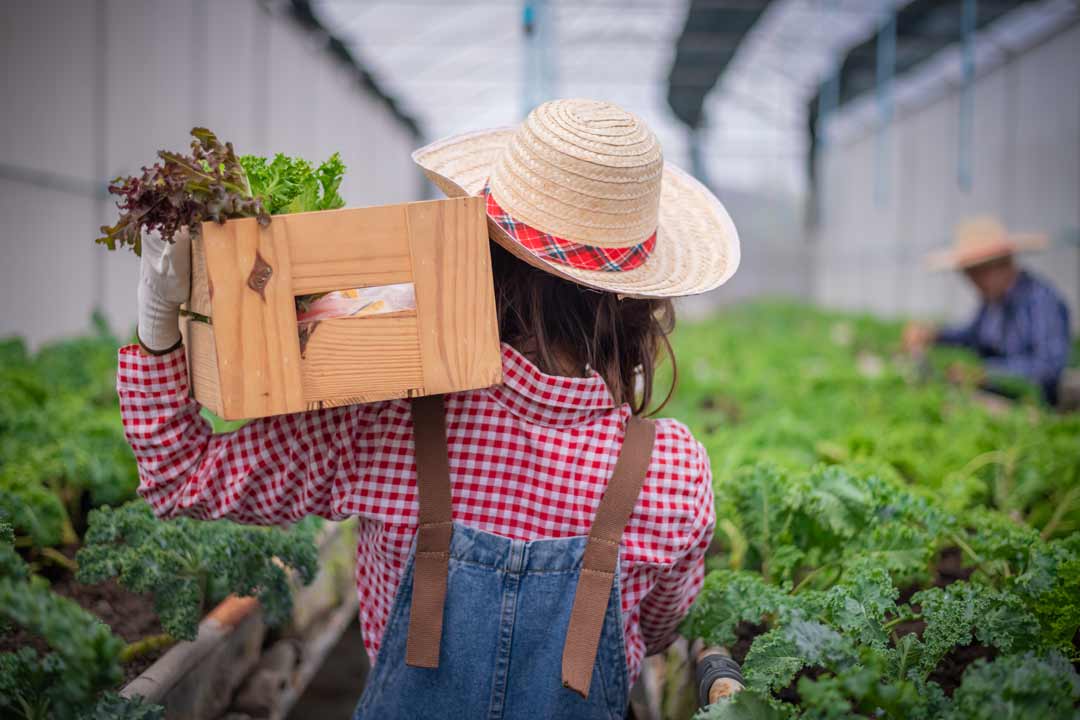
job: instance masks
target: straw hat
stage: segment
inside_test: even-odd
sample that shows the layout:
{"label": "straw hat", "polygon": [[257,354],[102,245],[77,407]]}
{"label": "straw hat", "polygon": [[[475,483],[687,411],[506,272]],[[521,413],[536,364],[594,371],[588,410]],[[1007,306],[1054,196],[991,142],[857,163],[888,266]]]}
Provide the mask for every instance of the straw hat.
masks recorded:
{"label": "straw hat", "polygon": [[653,133],[634,115],[610,103],[579,99],[549,101],[535,108],[521,126],[480,131],[453,136],[417,149],[411,157],[447,196],[486,195],[490,237],[519,258],[543,270],[588,287],[632,297],[668,297],[698,294],[718,287],[732,276],[740,260],[738,234],[725,208],[709,190],[686,173],[663,161],[661,149]]}
{"label": "straw hat", "polygon": [[977,217],[963,221],[956,226],[953,246],[928,254],[927,264],[934,270],[960,270],[971,267],[1018,252],[1041,249],[1047,246],[1047,237],[1039,234],[1010,234],[1001,222],[991,217]]}

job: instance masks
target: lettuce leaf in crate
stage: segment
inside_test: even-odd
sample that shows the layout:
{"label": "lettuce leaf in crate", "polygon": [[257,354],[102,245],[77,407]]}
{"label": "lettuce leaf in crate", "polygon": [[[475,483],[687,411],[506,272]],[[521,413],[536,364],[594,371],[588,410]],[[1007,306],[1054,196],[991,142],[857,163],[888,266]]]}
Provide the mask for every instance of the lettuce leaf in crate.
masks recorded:
{"label": "lettuce leaf in crate", "polygon": [[115,225],[101,227],[102,236],[96,240],[111,250],[128,245],[137,255],[141,254],[141,234],[144,230],[160,232],[163,238],[170,241],[183,226],[193,227],[204,221],[223,222],[229,218],[256,217],[264,227],[271,219],[261,199],[253,195],[244,169],[230,142],[223,143],[210,131],[204,128],[193,128],[190,156],[163,150],[158,153],[160,162],[143,169],[142,175],[115,179],[108,192],[119,196],[120,217]]}
{"label": "lettuce leaf in crate", "polygon": [[280,214],[335,209],[345,206],[339,190],[346,168],[337,152],[316,168],[307,160],[278,153],[271,159],[253,155],[242,155],[240,160],[249,181],[252,194],[262,199],[270,214]]}

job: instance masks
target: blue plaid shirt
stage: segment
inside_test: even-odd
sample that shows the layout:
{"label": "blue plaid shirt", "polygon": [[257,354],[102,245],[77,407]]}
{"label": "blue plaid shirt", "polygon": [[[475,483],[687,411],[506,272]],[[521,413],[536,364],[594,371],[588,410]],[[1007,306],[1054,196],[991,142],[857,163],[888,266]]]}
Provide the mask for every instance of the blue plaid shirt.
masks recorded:
{"label": "blue plaid shirt", "polygon": [[1070,352],[1070,330],[1068,309],[1061,297],[1049,284],[1025,271],[1021,271],[1017,280],[1000,302],[982,304],[972,322],[964,327],[943,330],[938,337],[938,343],[971,348],[983,358],[986,370],[992,382],[994,376],[1019,376],[1040,387],[1047,402],[1055,403],[1060,376],[1067,364]]}

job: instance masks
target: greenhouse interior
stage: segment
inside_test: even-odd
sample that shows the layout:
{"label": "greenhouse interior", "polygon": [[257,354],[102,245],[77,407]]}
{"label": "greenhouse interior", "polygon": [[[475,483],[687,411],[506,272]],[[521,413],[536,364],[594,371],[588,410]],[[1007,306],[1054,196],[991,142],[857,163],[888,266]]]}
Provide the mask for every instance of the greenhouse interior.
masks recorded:
{"label": "greenhouse interior", "polygon": [[3,4],[0,206],[5,221],[0,314],[0,717],[15,720],[405,718],[635,718],[639,720],[937,719],[1078,720],[1080,697],[1080,2],[1061,0],[17,0]]}

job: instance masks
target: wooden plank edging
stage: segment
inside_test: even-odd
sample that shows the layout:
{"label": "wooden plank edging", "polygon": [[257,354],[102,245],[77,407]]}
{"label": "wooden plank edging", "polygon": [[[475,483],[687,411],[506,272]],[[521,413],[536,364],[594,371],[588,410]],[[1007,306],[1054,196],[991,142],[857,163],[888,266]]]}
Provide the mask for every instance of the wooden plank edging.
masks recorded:
{"label": "wooden plank edging", "polygon": [[[119,693],[125,697],[142,696],[148,701],[166,706],[166,719],[198,720],[217,717],[228,708],[235,693],[259,661],[267,631],[258,601],[254,598],[230,596],[216,606],[200,623],[195,641],[179,641],[141,674],[122,688]],[[319,634],[316,645],[322,649],[320,661],[348,625],[346,614],[350,619],[356,616],[356,594],[354,590],[333,614],[333,619]],[[332,550],[336,543],[349,540],[345,523],[326,523],[319,535],[320,573],[333,571],[323,560],[324,552]],[[304,673],[304,686],[317,668],[312,667]]]}

